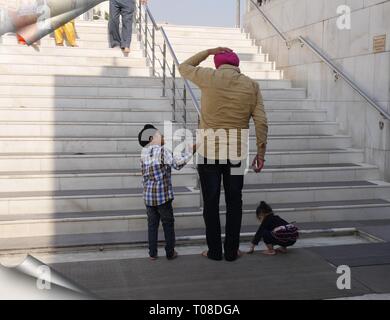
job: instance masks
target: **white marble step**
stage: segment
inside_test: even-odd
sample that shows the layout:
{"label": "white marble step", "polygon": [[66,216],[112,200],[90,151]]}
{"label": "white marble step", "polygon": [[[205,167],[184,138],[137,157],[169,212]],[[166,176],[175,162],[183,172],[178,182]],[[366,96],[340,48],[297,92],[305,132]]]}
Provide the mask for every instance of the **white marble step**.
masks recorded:
{"label": "white marble step", "polygon": [[[61,86],[27,85],[22,83],[18,85],[0,85],[0,96],[17,96],[21,93],[32,97],[37,96],[46,96],[55,98],[57,96],[75,96],[80,97],[84,96],[89,97],[115,98],[117,97],[142,98],[148,99],[153,98],[159,98],[162,94],[162,90],[161,86],[140,86],[128,87],[94,86],[79,86],[75,84],[67,86]],[[262,89],[262,93],[263,99],[285,99],[289,98],[294,99],[306,99],[306,89],[296,88],[291,88],[289,89]],[[197,99],[200,99],[201,95],[201,91],[198,89],[194,89],[193,91]],[[183,89],[179,89],[178,92],[183,95]]]}
{"label": "white marble step", "polygon": [[[157,99],[158,107],[136,109],[140,104],[137,100],[122,99],[120,108],[128,107],[128,110],[98,109],[99,101],[95,102],[99,98],[93,99],[69,99],[50,99],[38,98],[36,99],[32,98],[28,105],[46,105],[51,102],[59,106],[55,108],[23,107],[5,108],[0,108],[0,119],[3,121],[18,121],[22,120],[35,121],[61,121],[124,122],[159,122],[172,120],[172,109],[167,101],[163,104]],[[269,109],[267,112],[268,121],[274,122],[297,121],[327,121],[327,111],[322,109],[317,110],[313,109],[283,110],[285,109]],[[194,111],[189,111],[188,114],[189,119],[196,119],[198,114]],[[80,108],[66,107],[71,103],[78,105]],[[108,104],[104,101],[100,101],[103,104]],[[96,109],[92,108],[96,103]],[[0,98],[0,102],[5,99]],[[24,106],[24,102],[19,105]],[[88,104],[85,109],[82,108]]]}
{"label": "white marble step", "polygon": [[[129,57],[105,57],[83,56],[69,56],[55,55],[33,54],[29,55],[17,54],[0,54],[0,64],[26,64],[47,65],[58,64],[56,65],[78,66],[76,65],[85,66],[116,66],[129,67],[146,66],[146,60],[142,57],[134,57],[130,54]],[[241,61],[240,68],[243,73],[253,71],[274,70],[274,63],[266,61]],[[208,60],[201,64],[201,66],[215,68],[214,62],[208,59]],[[173,62],[172,58],[168,57],[167,61],[171,66]],[[156,58],[163,62],[162,55],[156,55]],[[159,66],[158,61],[155,65]]]}
{"label": "white marble step", "polygon": [[[142,186],[142,177],[140,172],[140,168],[131,170],[129,169],[118,169],[113,166],[109,170],[82,170],[30,172],[17,171],[5,172],[0,173],[0,192],[37,191],[49,191],[91,189],[89,190],[102,189],[122,189],[133,188]],[[273,184],[282,183],[289,183],[318,182],[376,180],[380,179],[378,167],[364,164],[336,164],[333,166],[312,166],[295,168],[291,166],[279,168],[265,167],[261,174],[256,174],[251,170],[245,175],[245,184],[258,184],[269,183]],[[173,169],[173,184],[176,188],[181,186],[197,188],[197,172],[189,165],[185,168],[178,172]]]}
{"label": "white marble step", "polygon": [[[129,76],[150,76],[150,69],[144,66],[136,67],[126,67],[104,66],[99,67],[89,66],[78,66],[52,65],[19,64],[10,65],[4,64],[0,64],[0,75],[7,74],[15,75],[19,74],[28,75],[57,75],[61,76],[66,75],[70,75],[103,76],[118,77]],[[274,70],[269,72],[274,73]]]}
{"label": "white marble step", "polygon": [[[259,51],[256,53],[237,53],[240,59],[240,63],[247,62],[269,62],[269,54],[265,53],[262,53],[262,51],[261,47],[259,47]],[[175,52],[179,61],[181,63],[198,52],[196,52],[186,50],[183,50]],[[171,56],[169,55],[168,54],[167,59],[171,61]],[[212,61],[213,57],[210,57],[207,61]],[[161,52],[161,50],[157,49],[157,53]]]}
{"label": "white marble step", "polygon": [[[2,75],[0,78],[0,85],[28,85],[51,86],[75,86],[73,85],[91,87],[99,86],[114,87],[125,87],[123,88],[139,86],[141,87],[158,86],[162,87],[162,79],[155,77],[120,77],[90,76],[75,76],[35,75]],[[261,89],[292,89],[292,84],[290,80],[258,80]],[[182,79],[177,79],[178,86],[183,86],[183,82]],[[192,88],[197,87],[192,84]]]}
{"label": "white marble step", "polygon": [[[139,153],[96,153],[84,154],[62,153],[61,154],[45,153],[41,154],[37,153],[16,153],[12,154],[0,153],[0,172],[8,172],[17,170],[39,172],[43,171],[68,170],[104,170],[112,168],[121,169],[139,169]],[[304,151],[300,150],[267,151],[266,158],[266,166],[307,165],[318,165],[344,163],[362,163],[364,160],[364,154],[362,150],[356,149],[326,149],[322,150],[308,150]],[[250,157],[254,158],[254,152]]]}
{"label": "white marble step", "polygon": [[[122,77],[129,76],[148,76],[152,74],[150,68],[140,67],[131,67],[133,68],[126,67],[104,66],[100,67],[88,66],[67,66],[26,64],[22,65],[10,65],[2,64],[0,67],[0,74],[4,74],[45,75],[75,75],[98,76]],[[254,79],[266,79],[277,80],[283,78],[283,72],[279,70],[265,70],[263,71],[246,71],[244,74]]]}
{"label": "white marble step", "polygon": [[[112,169],[104,171],[102,170],[96,171],[96,170],[60,172],[45,172],[41,174],[37,174],[33,172],[9,172],[0,174],[0,192],[34,191],[78,190],[81,189],[88,189],[92,190],[101,189],[119,189],[142,188],[142,177],[140,172],[140,168],[132,170],[119,170],[113,167]],[[188,167],[179,172],[173,171],[173,184],[176,188],[182,186],[195,188],[197,185],[197,176],[195,170]]]}
{"label": "white marble step", "polygon": [[[34,56],[47,55],[56,56],[81,57],[101,57],[108,58],[106,57],[117,58],[123,58],[125,57],[123,53],[120,49],[116,48],[112,49],[107,47],[108,48],[85,48],[79,47],[75,48],[69,47],[42,47],[42,46],[37,49],[30,47],[19,45],[12,43],[8,45],[0,44],[0,55],[6,54],[7,55],[17,54],[21,54],[29,56]],[[132,58],[143,58],[144,56],[142,51],[138,44],[132,48],[132,51],[129,57]]]}
{"label": "white marble step", "polygon": [[[131,210],[88,213],[78,212],[71,214],[46,214],[10,216],[15,220],[0,220],[0,238],[11,238],[14,242],[23,237],[55,236],[68,235],[85,235],[97,233],[101,233],[128,232],[141,232],[146,233],[147,224],[146,220],[145,209]],[[389,219],[389,213],[390,203],[380,199],[374,199],[370,201],[334,201],[297,204],[292,203],[284,208],[276,208],[275,212],[288,221],[296,221],[300,223],[324,221],[356,221]],[[188,210],[175,210],[175,223],[177,231],[199,228],[203,239],[204,222],[201,211],[196,208],[185,208]],[[246,208],[243,213],[243,230],[247,226],[255,230],[258,224],[251,208]],[[221,224],[225,225],[225,212],[221,209]],[[305,238],[311,235],[305,232],[301,230],[301,237]]]}
{"label": "white marble step", "polygon": [[[170,30],[166,29],[167,34],[169,31],[169,38],[172,39],[175,37],[183,37],[185,38],[190,37],[194,39],[219,39],[244,40],[248,38],[247,34],[234,31],[232,32],[215,32],[211,30],[209,31],[197,31],[175,30],[170,27]],[[108,31],[108,27],[94,27],[81,25],[77,24],[76,27],[78,37],[82,39],[96,40],[103,39],[107,38]],[[161,32],[156,32],[156,39],[162,39],[162,35]],[[134,33],[134,37],[136,37],[138,33],[138,29],[134,29],[137,33]]]}
{"label": "white marble step", "polygon": [[[123,137],[136,137],[143,127],[145,123],[123,122],[60,122],[55,120],[52,122],[39,122],[35,121],[17,122],[6,122],[0,121],[0,136],[11,136],[15,137],[20,136],[42,136],[47,137],[76,136],[89,137],[100,136]],[[316,123],[308,122],[269,122],[269,135],[282,134],[297,134],[318,135],[323,134],[330,135],[337,134],[338,130],[338,124],[333,122],[320,122]],[[164,123],[157,123],[154,125],[164,132]],[[255,136],[255,128],[252,123],[250,130],[250,134]],[[181,124],[173,125],[174,130],[183,128]],[[197,129],[197,123],[186,128]]]}
{"label": "white marble step", "polygon": [[203,32],[206,33],[215,34],[219,33],[224,34],[242,34],[241,30],[238,28],[223,27],[201,26],[176,25],[172,24],[158,24],[163,27],[168,34],[173,31],[190,32],[194,32],[199,33]]}
{"label": "white marble step", "polygon": [[[205,50],[210,49],[210,47],[214,47],[220,42],[213,40],[205,43],[202,41],[186,44],[172,44],[175,51],[187,51],[196,53]],[[82,38],[77,39],[77,46],[81,48],[97,49],[102,48],[110,48],[110,46],[107,37],[102,37],[101,39],[93,40],[82,39]],[[260,53],[260,49],[256,46],[252,46],[251,41],[243,41],[239,40],[234,46],[234,51],[238,53]],[[45,47],[56,47],[55,40],[54,38],[46,37],[41,39],[38,46]],[[15,37],[6,35],[2,37],[2,44],[7,45],[16,45],[17,41]],[[138,50],[141,48],[141,44],[138,42],[136,37],[134,37],[130,48],[134,50]],[[223,41],[227,45],[230,41]],[[67,46],[66,41],[64,46]]]}
{"label": "white marble step", "polygon": [[[100,49],[100,48],[105,49],[110,48],[109,43],[107,38],[103,38],[98,41],[90,41],[81,39],[77,39],[76,43],[79,48]],[[57,48],[54,37],[45,37],[39,41],[38,44],[39,47],[44,47]],[[18,43],[16,37],[7,35],[2,37],[2,45],[17,45]],[[140,50],[140,44],[134,36],[130,49],[136,50]],[[66,40],[64,43],[64,47],[69,47]],[[78,49],[76,48],[70,47],[73,49]]]}
{"label": "white marble step", "polygon": [[0,64],[15,65],[33,64],[36,65],[53,65],[76,66],[89,66],[102,67],[106,66],[129,67],[129,68],[136,67],[145,67],[147,66],[145,58],[134,58],[131,56],[127,57],[106,57],[80,56],[82,57],[70,56],[44,55],[43,54],[37,55],[24,55],[20,54],[8,55],[2,54],[0,57]]}
{"label": "white marble step", "polygon": [[[225,37],[219,37],[217,38],[212,35],[203,35],[196,37],[187,36],[187,35],[182,36],[178,36],[169,32],[168,35],[170,42],[174,49],[178,46],[191,46],[196,45],[205,46],[209,46],[209,48],[219,47],[228,47],[235,51],[235,47],[255,47],[252,40],[245,37],[245,35],[241,35],[240,37],[234,37],[230,38],[230,34],[225,34]],[[163,37],[157,33],[156,40],[161,46],[164,41]],[[86,40],[97,39],[99,38],[88,38],[87,36]],[[80,39],[84,39],[81,36]]]}
{"label": "white marble step", "polygon": [[[101,152],[110,153],[114,152],[137,153],[141,151],[137,138],[132,138],[94,137],[93,138],[77,137],[63,137],[59,138],[41,137],[0,137],[0,149],[4,153],[49,153],[53,152],[58,153],[80,153]],[[323,135],[314,136],[300,135],[290,135],[286,136],[269,136],[268,141],[268,151],[293,150],[343,148],[347,148],[351,147],[351,137],[340,135],[329,136]],[[256,142],[254,138],[250,138],[250,151],[256,150]]]}
{"label": "white marble step", "polygon": [[[0,193],[0,200],[1,216],[5,217],[14,214],[43,214],[59,212],[67,213],[78,212],[111,211],[115,210],[144,209],[144,202],[141,195],[142,189],[120,189],[102,190],[80,190],[49,192],[34,192]],[[337,182],[274,184],[252,185],[250,189],[243,189],[243,200],[246,205],[257,205],[260,199],[268,202],[281,204],[293,202],[332,201],[375,199],[390,200],[390,184],[379,181],[341,181]],[[199,191],[183,187],[175,188],[175,195],[174,208],[199,207],[200,203]]]}

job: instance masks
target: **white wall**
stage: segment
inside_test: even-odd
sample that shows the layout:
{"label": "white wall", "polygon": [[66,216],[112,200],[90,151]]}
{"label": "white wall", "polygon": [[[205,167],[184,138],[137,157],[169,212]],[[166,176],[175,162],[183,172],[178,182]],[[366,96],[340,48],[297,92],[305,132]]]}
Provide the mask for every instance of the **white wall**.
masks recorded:
{"label": "white wall", "polygon": [[[384,108],[390,113],[390,0],[272,0],[262,8],[278,27],[291,39],[301,35],[309,38],[334,61],[358,84]],[[307,49],[296,44],[289,50],[277,35],[275,31],[267,24],[258,11],[252,8],[245,18],[244,26],[263,48],[264,52],[269,52],[272,60],[276,60],[277,66],[285,71],[285,77],[294,80],[294,86],[307,87],[309,98],[319,100],[318,107],[325,107],[329,109],[331,119],[340,122],[341,133],[352,134],[354,146],[358,148],[364,148],[366,152],[366,162],[379,165],[385,178],[390,181],[390,122],[385,120],[385,126],[382,131],[378,123],[384,119],[379,114],[365,102],[342,80],[335,82],[331,70]],[[350,30],[340,30],[337,26],[337,8],[341,5],[348,5],[352,9]],[[386,52],[373,54],[373,36],[387,34]]]}

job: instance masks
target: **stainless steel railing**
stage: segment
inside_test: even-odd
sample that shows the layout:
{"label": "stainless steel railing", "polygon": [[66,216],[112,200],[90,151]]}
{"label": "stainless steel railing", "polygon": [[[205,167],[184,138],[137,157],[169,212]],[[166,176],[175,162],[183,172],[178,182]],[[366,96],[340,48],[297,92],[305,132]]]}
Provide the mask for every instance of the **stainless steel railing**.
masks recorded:
{"label": "stainless steel railing", "polygon": [[[147,4],[142,5],[140,0],[137,3],[137,11],[136,18],[138,38],[143,47],[144,54],[151,66],[153,76],[161,77],[162,83],[162,96],[166,97],[169,90],[172,108],[172,122],[178,122],[177,115],[178,107],[182,106],[182,120],[185,126],[187,125],[188,103],[191,102],[197,113],[200,117],[200,105],[189,82],[185,78],[178,82],[177,70],[180,64],[170,41],[163,27],[158,26]],[[163,42],[161,46],[157,41],[157,33],[161,34]],[[159,73],[157,70],[158,66],[162,69]],[[169,54],[171,59],[167,59]]]}
{"label": "stainless steel railing", "polygon": [[334,73],[337,78],[341,78],[354,90],[363,98],[374,108],[378,111],[383,118],[390,120],[390,113],[387,112],[354,81],[349,77],[324,53],[310,40],[302,36],[289,40],[265,13],[257,4],[254,0],[249,0],[260,13],[264,18],[273,28],[283,40],[288,48],[290,48],[293,42],[298,42],[307,47],[329,67]]}

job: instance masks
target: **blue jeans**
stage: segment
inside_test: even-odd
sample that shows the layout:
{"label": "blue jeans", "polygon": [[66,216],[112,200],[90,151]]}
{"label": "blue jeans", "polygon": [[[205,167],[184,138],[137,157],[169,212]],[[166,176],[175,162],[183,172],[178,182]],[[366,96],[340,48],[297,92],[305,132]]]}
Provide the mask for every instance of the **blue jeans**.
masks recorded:
{"label": "blue jeans", "polygon": [[147,206],[148,226],[148,230],[149,252],[150,257],[157,257],[158,253],[158,232],[160,221],[161,220],[164,232],[166,244],[165,249],[167,258],[170,258],[174,255],[175,241],[174,218],[172,204],[172,200],[159,206]]}
{"label": "blue jeans", "polygon": [[203,214],[206,227],[206,237],[209,250],[208,257],[213,260],[221,260],[223,255],[221,233],[220,213],[219,212],[221,185],[222,179],[225,192],[226,211],[226,218],[224,250],[224,256],[227,261],[232,261],[236,260],[240,242],[240,235],[242,220],[242,192],[244,179],[244,175],[232,175],[231,172],[233,165],[229,163],[223,164],[215,163],[217,164],[200,164],[198,167],[204,204],[204,209]]}

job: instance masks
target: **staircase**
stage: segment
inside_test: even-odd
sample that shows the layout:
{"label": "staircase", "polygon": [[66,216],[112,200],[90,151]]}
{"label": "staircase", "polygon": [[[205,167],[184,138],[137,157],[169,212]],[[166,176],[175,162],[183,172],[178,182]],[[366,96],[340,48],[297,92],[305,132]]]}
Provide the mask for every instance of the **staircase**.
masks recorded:
{"label": "staircase", "polygon": [[[120,50],[107,48],[107,24],[100,22],[77,22],[79,48],[55,48],[53,38],[42,39],[39,53],[32,48],[18,46],[13,36],[3,36],[0,50],[0,250],[25,250],[51,247],[135,243],[145,243],[147,223],[142,196],[139,162],[140,149],[136,136],[145,123],[153,123],[162,129],[163,120],[171,120],[172,110],[169,99],[161,96],[161,80],[150,76],[151,72],[135,35],[130,57],[124,58]],[[232,28],[190,27],[166,25],[165,28],[180,61],[201,50],[226,45],[235,49],[242,59],[242,72],[257,80],[262,88],[270,129],[266,167],[260,175],[250,173],[245,177],[243,233],[252,233],[257,227],[254,210],[261,199],[272,204],[278,213],[289,221],[314,222],[390,219],[390,184],[382,181],[378,168],[364,162],[364,151],[353,148],[351,137],[340,134],[338,124],[328,117],[327,109],[321,109],[316,101],[308,99],[304,88],[293,88],[290,80],[283,79],[283,73],[275,68],[275,63],[243,33]],[[189,166],[174,175],[176,227],[179,240],[194,239],[204,234],[200,195],[195,169]],[[253,157],[255,150],[255,141],[252,128],[251,147]],[[208,60],[203,65],[212,67],[212,61]],[[196,96],[200,97],[200,91],[194,87]]]}

